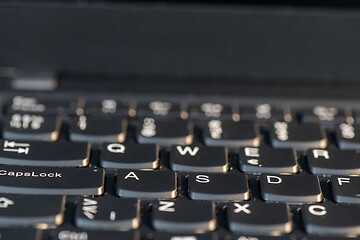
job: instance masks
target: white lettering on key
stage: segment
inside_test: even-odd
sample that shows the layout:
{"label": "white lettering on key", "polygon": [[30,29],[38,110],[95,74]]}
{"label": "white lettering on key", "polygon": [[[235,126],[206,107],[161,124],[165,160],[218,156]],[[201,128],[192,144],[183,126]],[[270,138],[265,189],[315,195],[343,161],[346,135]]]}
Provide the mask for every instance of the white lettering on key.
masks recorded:
{"label": "white lettering on key", "polygon": [[195,156],[200,149],[198,148],[200,147],[194,147],[194,149],[191,149],[191,147],[187,146],[183,148],[181,146],[177,146],[176,148],[181,155],[183,156],[187,154],[188,152],[191,156]]}
{"label": "white lettering on key", "polygon": [[117,143],[113,143],[111,144],[110,144],[107,146],[107,150],[112,153],[125,153],[125,149],[126,149],[124,145]]}
{"label": "white lettering on key", "polygon": [[206,117],[216,117],[216,118],[221,116],[221,113],[223,109],[223,106],[220,104],[209,103],[205,103],[201,105],[201,111],[203,111]]}
{"label": "white lettering on key", "polygon": [[234,208],[235,206],[234,213],[238,213],[243,212],[247,214],[251,214],[251,210],[247,209],[251,206],[248,204],[242,205],[238,203],[234,203]]}
{"label": "white lettering on key", "polygon": [[196,182],[201,183],[209,183],[210,181],[209,176],[205,175],[197,175],[196,178]]}
{"label": "white lettering on key", "polygon": [[29,127],[34,130],[38,130],[42,125],[45,120],[44,121],[44,117],[38,115],[34,115],[24,114],[25,115],[18,114],[13,114],[10,121],[10,126],[11,128],[22,129],[28,129]]}
{"label": "white lettering on key", "polygon": [[324,206],[318,205],[312,205],[311,207],[310,205],[308,209],[311,214],[317,216],[323,216],[327,214],[326,208]]}
{"label": "white lettering on key", "polygon": [[110,219],[111,221],[115,221],[116,219],[116,212],[115,211],[111,211],[110,214]]}
{"label": "white lettering on key", "polygon": [[260,157],[259,150],[259,148],[252,148],[246,147],[244,150],[246,156],[251,157]]}
{"label": "white lettering on key", "polygon": [[87,126],[87,120],[86,116],[83,115],[79,117],[78,123],[77,123],[81,131],[82,130],[86,130]]}
{"label": "white lettering on key", "polygon": [[256,237],[249,237],[241,236],[236,240],[260,240]]}
{"label": "white lettering on key", "polygon": [[259,160],[257,159],[251,159],[247,160],[247,163],[255,166],[261,166],[259,164]]}
{"label": "white lettering on key", "polygon": [[7,198],[3,197],[1,197],[0,200],[0,208],[7,208],[11,205],[14,205],[14,201],[11,200]]}
{"label": "white lettering on key", "polygon": [[194,236],[174,236],[169,239],[171,240],[196,240],[198,239]]}
{"label": "white lettering on key", "polygon": [[222,127],[222,122],[219,120],[211,120],[208,124],[210,134],[211,138],[216,139],[221,139],[221,136],[223,132]]}
{"label": "white lettering on key", "polygon": [[274,123],[275,133],[277,137],[280,141],[284,141],[288,140],[289,136],[288,129],[288,124],[285,122],[276,122]]}
{"label": "white lettering on key", "polygon": [[156,135],[156,129],[155,120],[152,118],[145,118],[144,120],[143,127],[141,131],[141,135],[143,135],[145,137],[152,137]]}
{"label": "white lettering on key", "polygon": [[256,117],[259,119],[270,119],[271,117],[271,106],[268,104],[260,104],[256,106]]}
{"label": "white lettering on key", "polygon": [[97,212],[97,206],[98,202],[94,200],[86,198],[84,198],[83,201],[83,208],[82,206],[83,213],[86,217],[90,219],[94,219],[95,216],[94,216]]}
{"label": "white lettering on key", "polygon": [[343,184],[344,183],[345,183],[349,184],[350,182],[350,178],[338,177],[338,183],[341,187]]}
{"label": "white lettering on key", "polygon": [[321,106],[318,106],[313,109],[313,113],[317,116],[318,116],[319,120],[324,121],[333,121],[338,112],[339,111],[335,108],[331,107],[329,108]]}
{"label": "white lettering on key", "polygon": [[39,104],[37,99],[35,98],[30,98],[19,96],[17,96],[13,98],[12,106],[11,106],[13,110],[17,111],[34,112],[44,112],[46,108],[45,107],[43,104]]}
{"label": "white lettering on key", "polygon": [[342,137],[346,139],[353,139],[355,136],[355,130],[353,126],[349,124],[343,123],[341,125],[340,123],[339,129],[340,127]]}
{"label": "white lettering on key", "polygon": [[154,101],[149,104],[149,108],[152,110],[154,115],[158,115],[163,116],[167,115],[169,111],[172,107],[171,103],[167,102],[158,101]]}
{"label": "white lettering on key", "polygon": [[313,152],[313,156],[316,158],[323,157],[326,159],[329,159],[329,152],[327,150],[315,149],[311,152]]}
{"label": "white lettering on key", "polygon": [[164,212],[175,212],[175,208],[174,207],[175,203],[173,202],[164,201],[160,201],[159,204],[162,206],[159,206],[158,210]]}
{"label": "white lettering on key", "polygon": [[102,102],[102,112],[105,113],[114,113],[116,112],[117,104],[115,100],[111,99],[104,99]]}
{"label": "white lettering on key", "polygon": [[88,234],[85,232],[76,232],[65,230],[58,232],[58,239],[61,240],[88,240]]}
{"label": "white lettering on key", "polygon": [[267,182],[270,184],[279,184],[283,181],[282,180],[280,177],[276,176],[267,176]]}
{"label": "white lettering on key", "polygon": [[124,179],[127,180],[125,179],[132,178],[136,178],[134,179],[139,180],[138,176],[133,172],[131,172],[127,174]]}

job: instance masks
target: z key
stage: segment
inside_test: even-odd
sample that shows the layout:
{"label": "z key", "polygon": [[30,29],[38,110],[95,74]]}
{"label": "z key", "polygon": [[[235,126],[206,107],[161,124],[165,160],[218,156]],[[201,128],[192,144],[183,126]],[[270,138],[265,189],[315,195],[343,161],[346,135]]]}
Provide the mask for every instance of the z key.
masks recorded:
{"label": "z key", "polygon": [[47,115],[25,114],[15,113],[11,115],[4,118],[4,122],[3,137],[8,139],[21,140],[33,140],[50,141],[54,141],[58,140],[59,135],[61,126],[61,120],[55,116]]}

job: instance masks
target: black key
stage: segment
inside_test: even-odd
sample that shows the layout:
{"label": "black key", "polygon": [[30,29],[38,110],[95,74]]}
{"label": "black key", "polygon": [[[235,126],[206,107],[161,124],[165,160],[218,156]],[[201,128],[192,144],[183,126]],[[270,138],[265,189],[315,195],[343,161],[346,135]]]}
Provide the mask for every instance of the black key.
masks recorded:
{"label": "black key", "polygon": [[62,114],[64,113],[71,114],[75,113],[77,108],[78,102],[77,100],[49,100],[39,99],[35,97],[31,97],[15,96],[12,100],[8,108],[10,112],[19,112],[37,114]]}
{"label": "black key", "polygon": [[102,197],[100,198],[83,198],[77,206],[75,217],[75,223],[77,227],[93,229],[116,230],[122,231],[126,231],[138,228],[140,224],[140,211],[139,204],[138,200],[132,199],[106,198]]}
{"label": "black key", "polygon": [[104,190],[104,170],[100,168],[66,168],[44,167],[33,167],[11,166],[2,165],[0,168],[0,192],[3,193],[28,194],[62,195],[101,195]]}
{"label": "black key", "polygon": [[53,231],[50,233],[51,239],[52,240],[123,240],[121,239],[128,240],[140,240],[140,236],[137,232],[131,231],[125,232],[115,231],[87,230],[72,228],[62,228]]}
{"label": "black key", "polygon": [[229,204],[227,208],[227,220],[229,228],[232,232],[240,232],[246,234],[271,235],[281,235],[289,233],[293,230],[293,225],[288,205],[279,203],[250,202],[242,203],[238,203],[234,202]]}
{"label": "black key", "polygon": [[72,143],[64,141],[52,142],[30,141],[25,142],[21,141],[22,142],[7,140],[0,140],[0,146],[3,146],[0,150],[0,164],[31,166],[41,166],[78,167],[87,166],[89,163],[90,145],[86,143]]}
{"label": "black key", "polygon": [[41,240],[42,238],[42,232],[39,230],[32,228],[0,228],[0,234],[1,238],[0,239],[9,240],[7,239],[11,240],[14,239],[14,240],[18,239],[35,240]]}
{"label": "black key", "polygon": [[242,146],[252,146],[257,147],[260,143],[260,139],[259,126],[251,122],[244,121],[238,122],[229,121],[211,120],[207,124],[203,129],[203,138],[206,145],[211,146],[239,147]]}
{"label": "black key", "polygon": [[334,200],[339,203],[348,203],[359,204],[360,202],[360,177],[337,176],[332,176],[331,179],[331,186]]}
{"label": "black key", "polygon": [[72,121],[70,127],[70,141],[91,142],[95,143],[102,142],[124,142],[126,137],[127,131],[127,119],[105,118],[90,118],[82,115]]}
{"label": "black key", "polygon": [[321,123],[325,124],[338,123],[343,123],[347,122],[348,117],[344,110],[339,108],[334,107],[316,106],[310,109],[306,109],[302,110],[301,114],[301,118],[302,122],[309,123]]}
{"label": "black key", "polygon": [[61,119],[54,116],[49,116],[29,114],[23,114],[15,113],[11,115],[4,118],[4,123],[3,136],[4,138],[18,140],[18,139],[25,140],[34,140],[51,141],[55,141],[58,139],[61,126]]}
{"label": "black key", "polygon": [[248,200],[250,197],[250,192],[248,186],[247,177],[245,174],[237,172],[230,172],[228,173],[209,173],[189,174],[188,181],[188,185],[189,195],[191,199],[200,200],[232,201],[235,200],[241,201],[244,200]]}
{"label": "black key", "polygon": [[262,174],[260,183],[261,189],[262,198],[267,201],[278,202],[297,203],[316,202],[320,202],[323,200],[323,196],[321,190],[318,177],[313,175],[308,174],[290,175],[274,175]]}
{"label": "black key", "polygon": [[164,101],[152,101],[152,102],[140,104],[138,107],[137,116],[142,117],[159,118],[157,117],[177,118],[187,119],[188,115],[186,107],[182,105]]}
{"label": "black key", "polygon": [[283,121],[287,121],[287,122],[292,120],[292,116],[289,109],[289,113],[285,113],[284,111],[284,107],[279,105],[273,106],[269,104],[265,103],[261,103],[263,104],[258,104],[254,106],[241,106],[240,109],[240,115],[242,120],[270,120]]}
{"label": "black key", "polygon": [[107,168],[137,169],[153,169],[158,168],[159,162],[159,146],[152,144],[136,144],[128,143],[124,144],[116,143],[106,143],[102,145],[101,152],[100,163],[102,167]]}
{"label": "black key", "polygon": [[89,100],[85,105],[85,114],[88,115],[114,115],[127,116],[129,113],[129,105],[122,102],[117,101],[114,99],[104,99],[99,101]]}
{"label": "black key", "polygon": [[345,150],[329,149],[325,150],[321,149],[313,149],[308,151],[308,159],[310,171],[315,174],[322,175],[360,175],[360,153],[352,150]]}
{"label": "black key", "polygon": [[166,170],[152,171],[130,170],[119,170],[117,176],[117,194],[121,197],[146,198],[151,198],[169,199],[177,197],[177,183],[176,173],[171,171]]}
{"label": "black key", "polygon": [[270,133],[271,141],[273,147],[280,148],[294,148],[297,150],[306,150],[310,148],[326,148],[327,144],[327,139],[325,130],[319,125],[311,123],[298,125],[300,124],[281,122],[274,122],[271,128]]}
{"label": "black key", "polygon": [[226,172],[228,169],[228,153],[227,149],[221,147],[217,147],[183,146],[178,145],[171,147],[170,158],[170,165],[172,169],[176,171],[197,172]]}
{"label": "black key", "polygon": [[299,168],[297,160],[296,152],[291,149],[276,149],[266,146],[262,146],[257,148],[249,147],[241,148],[239,154],[240,169],[245,172],[256,173],[297,173]]}
{"label": "black key", "polygon": [[61,196],[51,196],[21,195],[0,194],[0,206],[1,210],[0,221],[0,226],[5,227],[20,226],[37,227],[42,228],[55,227],[63,223],[64,218],[65,202],[65,197]]}
{"label": "black key", "polygon": [[192,144],[194,135],[193,123],[185,120],[179,119],[160,119],[148,118],[144,118],[139,120],[137,128],[137,141],[140,143],[147,143],[165,145],[176,145],[174,144],[187,145]]}
{"label": "black key", "polygon": [[345,123],[341,123],[343,124],[338,125],[336,129],[336,135],[337,143],[340,149],[348,149],[359,150],[360,148],[360,125],[352,125]]}
{"label": "black key", "polygon": [[359,217],[360,213],[360,205],[339,205],[327,203],[328,204],[308,205],[304,205],[301,211],[305,229],[307,233],[316,235],[333,236],[347,236],[347,237],[360,235],[360,221]]}
{"label": "black key", "polygon": [[243,235],[237,234],[232,234],[232,237],[228,239],[235,240],[292,240],[297,239],[290,236],[256,236]]}
{"label": "black key", "polygon": [[233,120],[233,115],[234,113],[232,108],[230,105],[226,105],[219,103],[205,103],[198,105],[194,105],[191,107],[190,114],[191,118],[196,119],[204,120],[213,119]]}
{"label": "black key", "polygon": [[216,236],[217,235],[212,233],[196,234],[180,234],[170,233],[160,232],[156,232],[154,237],[151,239],[158,240],[218,240],[218,237]]}
{"label": "black key", "polygon": [[152,218],[152,223],[153,227],[157,230],[164,231],[179,232],[194,233],[202,233],[215,230],[217,226],[214,204],[210,202],[190,201],[186,200],[168,201],[161,201],[161,200],[153,204],[152,211],[153,211]]}

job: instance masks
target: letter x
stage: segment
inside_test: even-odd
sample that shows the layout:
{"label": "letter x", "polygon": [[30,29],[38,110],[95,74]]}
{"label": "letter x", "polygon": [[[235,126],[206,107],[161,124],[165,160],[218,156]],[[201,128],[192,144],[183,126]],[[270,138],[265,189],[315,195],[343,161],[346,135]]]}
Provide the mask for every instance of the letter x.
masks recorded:
{"label": "letter x", "polygon": [[235,208],[234,213],[239,213],[243,211],[244,212],[247,214],[251,214],[251,211],[247,208],[251,205],[247,204],[243,205],[243,206],[238,203],[234,203],[234,207],[236,207],[236,210]]}

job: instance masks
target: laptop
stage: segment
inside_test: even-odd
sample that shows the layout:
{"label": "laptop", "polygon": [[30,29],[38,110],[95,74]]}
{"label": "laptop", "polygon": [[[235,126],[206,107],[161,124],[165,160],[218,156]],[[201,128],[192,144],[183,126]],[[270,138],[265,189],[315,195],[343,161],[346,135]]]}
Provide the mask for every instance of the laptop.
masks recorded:
{"label": "laptop", "polygon": [[233,1],[1,1],[0,6],[0,98],[1,102],[0,177],[0,239],[53,240],[277,240],[294,240],[357,239],[360,234],[360,109],[359,105],[360,11],[357,2]]}

